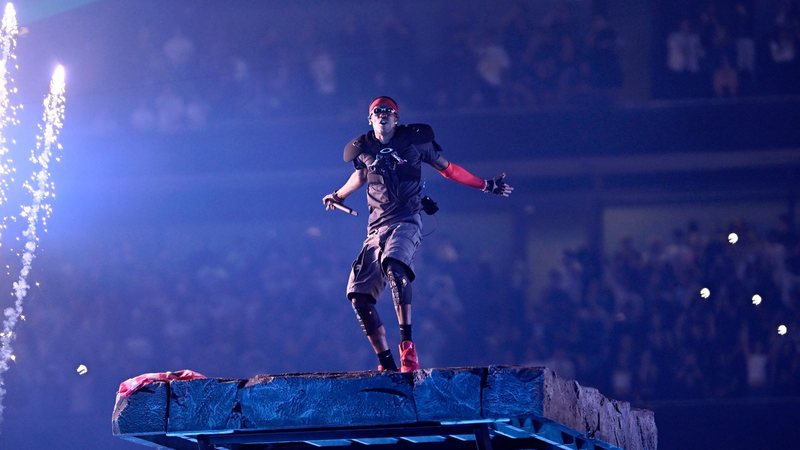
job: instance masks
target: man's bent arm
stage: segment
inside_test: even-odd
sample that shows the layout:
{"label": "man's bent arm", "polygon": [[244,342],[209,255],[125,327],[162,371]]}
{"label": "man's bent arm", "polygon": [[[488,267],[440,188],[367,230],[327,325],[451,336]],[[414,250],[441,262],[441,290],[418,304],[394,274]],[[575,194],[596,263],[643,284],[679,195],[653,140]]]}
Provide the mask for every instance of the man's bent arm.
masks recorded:
{"label": "man's bent arm", "polygon": [[356,169],[350,176],[349,178],[342,187],[335,191],[340,198],[344,199],[359,189],[365,184],[367,180],[366,169]]}
{"label": "man's bent arm", "polygon": [[342,203],[346,198],[364,185],[367,180],[366,169],[356,169],[350,176],[342,187],[332,193],[325,196],[322,200],[328,210],[333,209],[333,205],[330,205],[331,202]]}

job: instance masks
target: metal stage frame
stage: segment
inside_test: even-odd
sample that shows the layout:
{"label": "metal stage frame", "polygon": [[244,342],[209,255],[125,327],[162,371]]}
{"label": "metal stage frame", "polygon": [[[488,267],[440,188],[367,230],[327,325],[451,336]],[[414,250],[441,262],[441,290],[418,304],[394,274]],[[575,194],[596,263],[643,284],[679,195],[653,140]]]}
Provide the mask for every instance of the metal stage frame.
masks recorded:
{"label": "metal stage frame", "polygon": [[167,448],[177,450],[259,450],[263,449],[302,450],[321,448],[332,449],[343,449],[372,448],[376,449],[453,450],[467,449],[488,450],[520,450],[524,449],[547,450],[555,449],[574,450],[623,450],[608,443],[589,438],[573,430],[554,422],[533,417],[524,419],[476,420],[472,421],[421,423],[404,425],[268,430],[239,430],[217,433],[184,433],[144,434],[120,436],[125,440],[158,448]]}

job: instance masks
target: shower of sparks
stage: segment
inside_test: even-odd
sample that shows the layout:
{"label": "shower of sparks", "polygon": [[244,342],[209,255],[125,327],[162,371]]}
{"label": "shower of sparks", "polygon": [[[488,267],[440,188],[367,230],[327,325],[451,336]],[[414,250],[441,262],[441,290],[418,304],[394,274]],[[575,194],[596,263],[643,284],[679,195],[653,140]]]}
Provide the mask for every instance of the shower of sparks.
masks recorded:
{"label": "shower of sparks", "polygon": [[[7,133],[9,126],[19,124],[16,115],[17,107],[10,98],[17,93],[12,73],[18,68],[16,64],[16,39],[19,32],[16,19],[16,12],[12,3],[6,5],[0,28],[0,205],[6,204],[8,200],[7,194],[9,185],[9,180],[13,182],[14,167],[13,162],[8,156],[9,152]],[[4,233],[7,227],[6,223],[7,217],[3,216],[0,222],[0,239]]]}
{"label": "shower of sparks", "polygon": [[30,159],[34,166],[34,172],[24,186],[30,195],[30,204],[21,206],[20,216],[26,220],[27,226],[22,233],[24,240],[24,251],[21,255],[22,267],[17,281],[13,283],[14,306],[4,309],[3,331],[0,338],[0,421],[2,421],[3,406],[2,402],[5,394],[3,375],[9,368],[9,362],[15,359],[11,345],[14,329],[23,312],[23,302],[30,287],[27,282],[39,240],[37,229],[40,222],[46,232],[47,219],[51,216],[52,210],[49,201],[55,196],[53,183],[50,178],[50,165],[54,160],[58,162],[61,148],[58,139],[63,123],[65,104],[65,75],[63,66],[58,66],[52,75],[49,94],[45,98],[43,104],[44,110],[35,147],[32,151]]}

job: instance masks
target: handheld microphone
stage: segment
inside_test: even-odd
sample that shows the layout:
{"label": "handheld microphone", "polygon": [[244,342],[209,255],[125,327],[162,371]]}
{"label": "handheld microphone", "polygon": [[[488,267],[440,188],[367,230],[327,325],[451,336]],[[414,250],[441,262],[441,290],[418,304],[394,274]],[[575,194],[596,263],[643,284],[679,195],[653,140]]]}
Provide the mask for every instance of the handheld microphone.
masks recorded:
{"label": "handheld microphone", "polygon": [[344,205],[344,204],[333,201],[331,202],[330,202],[334,208],[351,215],[354,216],[358,216],[358,212],[355,210],[349,207]]}

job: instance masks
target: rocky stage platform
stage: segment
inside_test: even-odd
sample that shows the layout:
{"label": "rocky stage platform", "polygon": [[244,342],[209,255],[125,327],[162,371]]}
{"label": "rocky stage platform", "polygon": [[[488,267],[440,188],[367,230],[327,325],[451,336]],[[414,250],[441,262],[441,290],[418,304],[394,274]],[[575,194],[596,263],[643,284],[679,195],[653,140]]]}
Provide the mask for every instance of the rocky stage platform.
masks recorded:
{"label": "rocky stage platform", "polygon": [[176,449],[267,449],[354,448],[475,449],[606,449],[653,450],[657,449],[657,432],[653,412],[631,408],[629,403],[607,398],[593,388],[580,386],[577,382],[558,378],[552,370],[542,367],[491,366],[482,367],[427,369],[408,374],[368,372],[260,375],[247,380],[210,378],[187,381],[158,382],[145,386],[127,398],[118,396],[113,415],[113,434],[121,438],[152,447]]}

